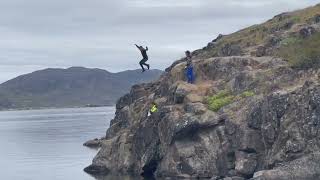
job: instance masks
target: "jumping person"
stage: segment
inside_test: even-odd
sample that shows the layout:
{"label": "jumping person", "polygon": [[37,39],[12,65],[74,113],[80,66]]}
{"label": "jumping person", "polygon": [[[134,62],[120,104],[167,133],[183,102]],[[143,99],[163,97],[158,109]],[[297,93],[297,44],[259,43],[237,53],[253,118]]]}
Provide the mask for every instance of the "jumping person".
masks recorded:
{"label": "jumping person", "polygon": [[187,64],[185,70],[186,68],[186,74],[188,83],[191,83],[191,85],[194,81],[194,75],[193,70],[192,59],[191,61],[192,56],[190,51],[186,51],[185,53],[187,61]]}
{"label": "jumping person", "polygon": [[141,47],[143,46],[138,46],[136,43],[135,45],[140,51],[143,57],[143,58],[139,63],[142,69],[142,73],[143,71],[144,73],[145,69],[143,65],[147,66],[148,69],[150,69],[150,65],[145,62],[148,61],[148,57],[147,53],[148,49],[147,45],[146,48]]}

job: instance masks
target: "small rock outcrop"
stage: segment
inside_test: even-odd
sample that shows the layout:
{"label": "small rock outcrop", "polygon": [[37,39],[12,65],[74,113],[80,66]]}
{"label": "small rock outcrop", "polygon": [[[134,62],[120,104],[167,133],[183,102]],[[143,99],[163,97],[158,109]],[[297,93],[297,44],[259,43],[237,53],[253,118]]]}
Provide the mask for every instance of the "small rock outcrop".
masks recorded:
{"label": "small rock outcrop", "polygon": [[100,139],[96,138],[92,140],[89,140],[83,144],[85,146],[91,148],[97,148],[101,147],[102,141],[105,139],[103,138]]}

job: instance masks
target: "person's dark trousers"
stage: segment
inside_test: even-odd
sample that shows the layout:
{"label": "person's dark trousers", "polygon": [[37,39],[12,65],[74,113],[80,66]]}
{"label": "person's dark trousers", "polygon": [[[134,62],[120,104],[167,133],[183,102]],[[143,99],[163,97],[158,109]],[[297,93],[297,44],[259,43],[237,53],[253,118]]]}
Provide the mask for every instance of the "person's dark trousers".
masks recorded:
{"label": "person's dark trousers", "polygon": [[186,71],[188,82],[189,83],[191,83],[191,85],[194,81],[194,77],[193,68],[194,67],[191,66],[187,67],[187,71],[186,69],[187,73]]}
{"label": "person's dark trousers", "polygon": [[150,66],[148,66],[150,65],[145,62],[149,60],[145,58],[143,59],[139,62],[139,63],[143,71],[145,71],[144,67],[143,66],[143,65],[147,66],[148,70]]}

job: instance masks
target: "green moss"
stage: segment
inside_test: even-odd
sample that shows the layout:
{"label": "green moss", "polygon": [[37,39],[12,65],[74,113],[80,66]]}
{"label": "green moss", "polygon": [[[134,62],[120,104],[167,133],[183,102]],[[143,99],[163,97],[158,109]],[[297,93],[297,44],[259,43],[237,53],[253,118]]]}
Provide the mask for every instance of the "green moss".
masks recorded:
{"label": "green moss", "polygon": [[221,109],[223,107],[233,102],[235,98],[236,97],[232,95],[227,91],[220,91],[218,94],[211,97],[208,97],[207,101],[208,103],[209,109],[216,112],[217,111]]}
{"label": "green moss", "polygon": [[279,49],[277,53],[278,56],[283,58],[287,60],[292,67],[301,69],[305,69],[313,67],[319,67],[320,65],[320,33],[316,33],[310,37],[303,39],[289,40],[294,42],[292,42],[285,44],[282,45]]}
{"label": "green moss", "polygon": [[230,95],[230,92],[226,90],[224,90],[217,93],[217,94],[211,97],[209,97],[210,100],[214,100],[222,98],[227,96]]}
{"label": "green moss", "polygon": [[240,96],[243,98],[254,96],[256,94],[252,91],[244,91]]}
{"label": "green moss", "polygon": [[224,90],[217,93],[217,94],[213,96],[207,97],[207,101],[209,109],[216,112],[220,110],[221,108],[234,102],[248,97],[254,96],[256,94],[252,91],[245,91],[238,95],[234,95],[229,92],[229,91]]}
{"label": "green moss", "polygon": [[225,97],[213,100],[214,101],[209,101],[209,109],[216,112],[217,111],[221,109],[223,107],[233,102],[234,96],[229,96]]}

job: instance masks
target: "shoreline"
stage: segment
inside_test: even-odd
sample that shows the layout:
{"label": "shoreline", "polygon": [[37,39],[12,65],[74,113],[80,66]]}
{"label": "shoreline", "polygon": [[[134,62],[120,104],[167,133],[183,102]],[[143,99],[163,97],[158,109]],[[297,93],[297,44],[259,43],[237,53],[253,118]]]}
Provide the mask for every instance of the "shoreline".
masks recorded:
{"label": "shoreline", "polygon": [[1,109],[0,112],[5,112],[22,111],[28,111],[45,110],[53,110],[58,109],[56,110],[61,109],[73,109],[90,108],[96,108],[109,107],[113,107],[117,106],[115,104],[113,105],[98,106],[92,107],[85,106],[73,107],[51,107],[35,108],[29,108],[13,109]]}

